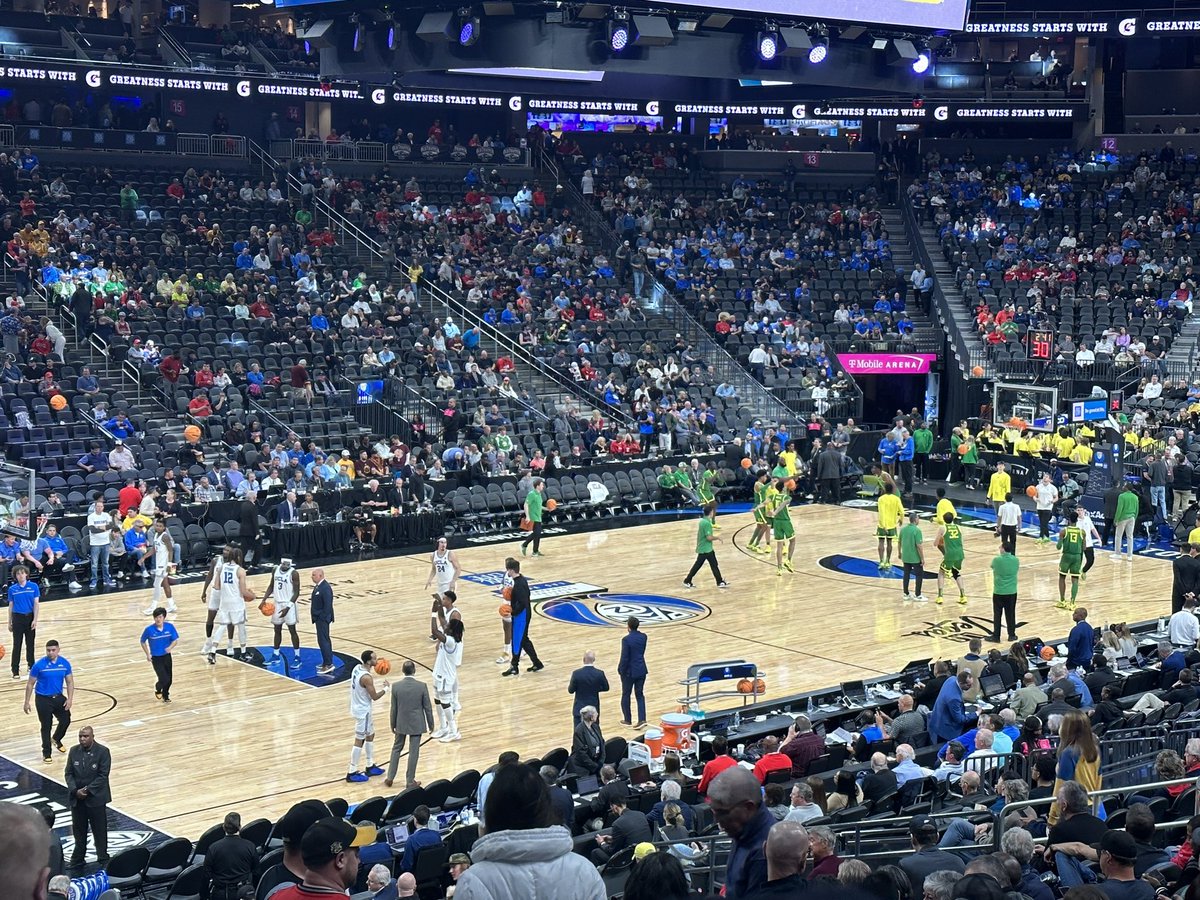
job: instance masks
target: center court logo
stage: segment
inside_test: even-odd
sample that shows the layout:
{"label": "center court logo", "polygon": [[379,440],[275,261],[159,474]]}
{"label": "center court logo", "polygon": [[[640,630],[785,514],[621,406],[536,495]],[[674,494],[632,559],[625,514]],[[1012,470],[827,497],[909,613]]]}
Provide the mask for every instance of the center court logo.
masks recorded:
{"label": "center court logo", "polygon": [[[877,561],[864,558],[848,556],[840,554],[835,554],[818,559],[818,563],[822,568],[842,574],[857,577],[879,579],[891,579],[898,580],[902,578],[902,567],[898,564],[894,564],[890,570],[880,570]],[[936,578],[936,572],[924,571],[924,578]]]}
{"label": "center court logo", "polygon": [[688,599],[649,594],[622,594],[606,593],[562,598],[544,601],[536,605],[537,612],[545,618],[565,623],[596,627],[624,627],[629,616],[637,617],[643,626],[663,626],[683,624],[699,621],[711,614],[711,609],[704,604]]}

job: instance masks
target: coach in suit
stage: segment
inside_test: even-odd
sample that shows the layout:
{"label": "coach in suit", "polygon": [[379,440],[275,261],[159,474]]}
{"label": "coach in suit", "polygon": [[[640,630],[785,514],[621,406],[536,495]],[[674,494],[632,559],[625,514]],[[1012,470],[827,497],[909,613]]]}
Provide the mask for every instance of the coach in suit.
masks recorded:
{"label": "coach in suit", "polygon": [[609,691],[610,687],[605,672],[595,666],[595,652],[590,650],[584,654],[582,667],[577,669],[572,673],[568,687],[568,693],[574,695],[573,708],[573,718],[576,725],[580,723],[580,710],[588,706],[595,707],[598,717],[600,706],[600,693]]}
{"label": "coach in suit", "polygon": [[618,672],[621,679],[622,689],[621,707],[623,716],[622,724],[631,725],[631,693],[636,695],[638,710],[637,728],[646,725],[644,685],[648,670],[645,662],[646,636],[639,631],[640,623],[636,617],[630,616],[627,621],[627,634],[623,637]]}
{"label": "coach in suit", "polygon": [[567,765],[568,771],[577,775],[598,775],[605,761],[606,753],[605,741],[597,720],[597,709],[588,705],[580,711],[581,721],[575,728],[570,756]]}
{"label": "coach in suit", "polygon": [[261,561],[258,514],[256,503],[257,493],[252,490],[246,493],[239,506],[239,537],[243,552],[245,565],[248,570],[251,565],[258,565]]}
{"label": "coach in suit", "polygon": [[299,506],[296,495],[294,491],[288,491],[284,500],[277,505],[277,520],[279,524],[289,524],[299,522]]}
{"label": "coach in suit", "polygon": [[967,669],[959,672],[955,678],[949,679],[943,684],[928,720],[928,725],[932,743],[938,746],[964,733],[972,715],[966,711],[964,703],[964,694],[972,688],[975,676]]}
{"label": "coach in suit", "polygon": [[108,748],[95,742],[93,728],[85,726],[80,730],[78,743],[68,751],[65,776],[71,812],[74,847],[70,862],[73,867],[82,865],[85,858],[89,825],[92,832],[98,863],[104,863],[109,859],[107,841],[107,806],[112,800],[109,778],[111,770],[111,754]]}
{"label": "coach in suit", "polygon": [[311,620],[314,625],[323,663],[317,667],[318,674],[327,674],[333,670],[333,656],[330,635],[330,626],[334,620],[333,597],[332,587],[326,580],[323,568],[316,568],[310,573],[314,586],[310,601]]}
{"label": "coach in suit", "polygon": [[406,776],[406,788],[420,784],[414,779],[420,754],[421,736],[435,727],[427,685],[415,678],[416,665],[412,660],[405,660],[402,666],[403,678],[391,687],[390,725],[394,740],[384,785],[388,787],[392,786],[401,754],[407,741],[409,748]]}

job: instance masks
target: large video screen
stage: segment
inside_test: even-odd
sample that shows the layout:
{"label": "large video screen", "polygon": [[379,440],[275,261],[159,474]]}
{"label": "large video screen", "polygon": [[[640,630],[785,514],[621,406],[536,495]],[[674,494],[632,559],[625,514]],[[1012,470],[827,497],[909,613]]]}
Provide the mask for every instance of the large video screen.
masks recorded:
{"label": "large video screen", "polygon": [[676,4],[726,10],[739,13],[776,15],[781,17],[883,24],[933,30],[944,29],[958,31],[965,26],[968,0],[840,0],[836,3],[830,3],[825,0],[732,0],[728,2],[702,2],[698,0],[675,0]]}

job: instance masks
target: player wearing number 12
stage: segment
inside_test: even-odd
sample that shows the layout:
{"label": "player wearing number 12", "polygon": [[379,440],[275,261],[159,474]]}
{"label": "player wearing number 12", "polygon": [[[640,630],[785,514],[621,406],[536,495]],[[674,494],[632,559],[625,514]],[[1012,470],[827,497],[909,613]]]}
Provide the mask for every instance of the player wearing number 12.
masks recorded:
{"label": "player wearing number 12", "polygon": [[894,481],[888,479],[883,486],[884,490],[877,502],[878,525],[876,530],[879,558],[878,568],[883,572],[892,569],[891,559],[893,548],[893,543],[897,536],[900,525],[904,518],[903,503],[897,494]]}
{"label": "player wearing number 12", "polygon": [[[1078,516],[1074,509],[1067,514],[1067,526],[1060,530],[1058,537],[1060,553],[1059,576],[1059,585],[1060,599],[1055,606],[1061,609],[1071,609],[1075,608],[1083,562],[1085,536],[1082,530],[1077,526]],[[1069,575],[1072,579],[1071,596],[1070,602],[1066,598],[1066,580]]]}

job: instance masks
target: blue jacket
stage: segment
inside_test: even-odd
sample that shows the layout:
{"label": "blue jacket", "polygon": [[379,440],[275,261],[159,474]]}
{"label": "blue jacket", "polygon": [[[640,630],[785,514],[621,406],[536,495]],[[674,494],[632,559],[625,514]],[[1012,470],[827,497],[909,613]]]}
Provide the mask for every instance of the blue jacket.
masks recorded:
{"label": "blue jacket", "polygon": [[594,706],[598,711],[600,704],[600,693],[609,691],[610,687],[605,672],[593,665],[580,667],[572,673],[568,687],[568,692],[574,695],[572,710],[574,716],[578,718],[579,710],[587,706]]}
{"label": "blue jacket", "polygon": [[1080,621],[1074,625],[1069,634],[1067,645],[1068,649],[1066,664],[1068,668],[1074,668],[1089,665],[1093,657],[1094,641],[1094,629],[1085,621]]}
{"label": "blue jacket", "polygon": [[899,459],[902,461],[910,461],[914,458],[915,448],[915,444],[914,439],[910,436],[899,448]]}
{"label": "blue jacket", "polygon": [[646,635],[639,631],[633,631],[627,633],[622,640],[621,653],[618,669],[618,674],[624,678],[636,679],[644,677],[649,673],[645,661]]}
{"label": "blue jacket", "polygon": [[314,586],[310,603],[311,620],[313,623],[322,622],[332,623],[334,619],[332,586],[326,581],[322,582]]}
{"label": "blue jacket", "polygon": [[878,446],[878,450],[883,464],[890,464],[894,462],[899,448],[895,442],[885,437],[881,439]]}
{"label": "blue jacket", "polygon": [[950,678],[942,686],[928,720],[929,730],[934,743],[938,744],[952,739],[963,733],[964,729],[970,718],[964,707],[963,694],[956,678]]}
{"label": "blue jacket", "polygon": [[411,872],[416,860],[417,851],[426,847],[441,845],[442,841],[439,833],[436,829],[425,828],[419,828],[408,837],[400,866],[402,871]]}

